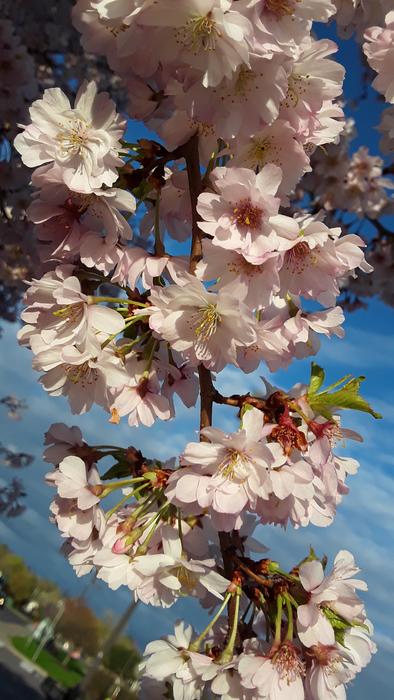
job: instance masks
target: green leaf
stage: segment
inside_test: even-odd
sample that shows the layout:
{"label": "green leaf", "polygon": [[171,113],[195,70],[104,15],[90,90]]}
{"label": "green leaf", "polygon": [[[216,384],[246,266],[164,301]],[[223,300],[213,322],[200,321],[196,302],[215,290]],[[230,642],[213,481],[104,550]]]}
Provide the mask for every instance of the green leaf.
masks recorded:
{"label": "green leaf", "polygon": [[325,377],[325,373],[323,369],[315,363],[313,362],[311,366],[311,377],[308,392],[308,396],[311,396],[317,393],[324,381]]}
{"label": "green leaf", "polygon": [[322,610],[323,613],[328,620],[335,631],[345,631],[351,627],[352,625],[328,607],[323,607]]}
{"label": "green leaf", "polygon": [[121,462],[119,461],[110,467],[101,478],[103,480],[107,480],[132,476],[130,466],[127,462]]}
{"label": "green leaf", "polygon": [[345,634],[345,630],[335,630],[335,638],[336,642],[345,648],[346,648],[345,641],[344,642]]}
{"label": "green leaf", "polygon": [[382,418],[381,414],[375,412],[369,404],[360,394],[360,387],[365,378],[362,376],[355,378],[347,375],[320,392],[318,391],[324,380],[325,373],[323,369],[313,363],[312,368],[310,384],[307,394],[308,402],[314,412],[330,420],[337,409],[352,409],[371,414],[376,419]]}

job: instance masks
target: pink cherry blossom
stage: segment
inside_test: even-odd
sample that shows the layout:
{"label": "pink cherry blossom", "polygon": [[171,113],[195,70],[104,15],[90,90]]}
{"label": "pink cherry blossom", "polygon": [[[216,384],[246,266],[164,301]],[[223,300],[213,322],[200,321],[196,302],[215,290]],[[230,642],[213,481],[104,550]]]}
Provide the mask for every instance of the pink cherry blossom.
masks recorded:
{"label": "pink cherry blossom", "polygon": [[202,82],[205,87],[218,85],[224,77],[231,78],[232,74],[241,63],[248,63],[249,51],[247,41],[252,33],[252,26],[243,15],[232,8],[232,3],[228,0],[190,0],[182,7],[174,0],[161,0],[160,4],[154,2],[139,14],[139,23],[146,26],[167,27],[172,29],[172,35],[168,34],[167,45],[161,45],[162,60],[176,52],[182,61],[202,71]]}
{"label": "pink cherry blossom", "polygon": [[281,249],[281,239],[284,235],[283,245],[288,246],[288,240],[297,237],[297,223],[291,218],[278,214],[280,201],[276,194],[282,178],[282,171],[277,166],[268,164],[256,175],[253,171],[246,168],[217,168],[211,173],[216,194],[205,192],[199,196],[197,209],[203,220],[199,222],[199,227],[206,233],[213,236],[213,244],[224,248],[241,252],[248,261],[257,264],[263,263],[273,252]]}
{"label": "pink cherry blossom", "polygon": [[363,46],[364,51],[370,65],[378,74],[372,84],[375,89],[385,95],[386,102],[394,103],[394,82],[393,78],[394,62],[394,50],[393,46],[394,36],[394,11],[390,11],[385,18],[385,27],[369,27],[364,35],[366,42]]}
{"label": "pink cherry blossom", "polygon": [[211,658],[204,654],[188,651],[193,635],[193,628],[179,621],[175,624],[174,633],[163,639],[150,642],[144,650],[142,665],[143,672],[147,677],[161,681],[165,680],[172,683],[174,697],[178,700],[200,700],[206,680],[211,680],[218,673],[218,668]]}
{"label": "pink cherry blossom", "polygon": [[36,347],[37,353],[33,361],[33,368],[44,373],[39,380],[45,390],[52,396],[68,395],[72,413],[84,413],[90,409],[93,403],[97,403],[108,409],[111,401],[110,389],[123,385],[126,378],[125,372],[120,361],[108,346],[103,350],[96,346],[92,346],[84,352],[73,346],[62,347],[53,345],[52,349],[42,344]]}
{"label": "pink cherry blossom", "polygon": [[319,643],[328,645],[332,645],[335,639],[333,628],[321,608],[326,606],[350,622],[358,619],[362,621],[365,619],[363,604],[355,593],[356,589],[366,590],[366,584],[362,581],[350,578],[360,570],[355,566],[353,557],[348,551],[340,551],[335,558],[333,571],[325,578],[321,561],[309,561],[300,566],[300,578],[303,588],[310,593],[310,598],[307,604],[299,606],[297,613],[297,625],[298,635],[304,645],[309,647]]}
{"label": "pink cherry blossom", "polygon": [[121,332],[124,327],[124,319],[116,310],[96,304],[91,303],[92,299],[81,291],[81,284],[78,278],[73,275],[65,276],[67,269],[57,267],[55,271],[47,273],[39,280],[33,280],[29,285],[29,289],[26,294],[26,300],[30,303],[24,311],[21,318],[31,326],[31,336],[37,335],[46,346],[66,346],[74,343],[83,344],[94,339],[99,332],[107,336]]}
{"label": "pink cherry blossom", "polygon": [[43,459],[46,461],[56,465],[63,459],[73,453],[74,448],[80,447],[84,444],[80,428],[76,426],[69,427],[62,423],[53,423],[45,434],[44,444],[49,446],[44,450]]}
{"label": "pink cherry blossom", "polygon": [[364,630],[357,627],[352,627],[344,633],[343,644],[336,643],[331,646],[319,644],[313,647],[310,651],[312,659],[312,664],[306,675],[306,700],[318,700],[322,697],[332,700],[345,700],[346,696],[344,685],[352,681],[356,674],[370,662],[372,654],[376,652],[376,647]]}
{"label": "pink cherry blossom", "polygon": [[98,530],[102,528],[102,525],[105,520],[105,516],[102,510],[96,505],[90,508],[83,509],[79,507],[76,499],[56,497],[49,507],[57,526],[63,537],[69,537],[79,541],[84,541],[90,538],[94,529]]}
{"label": "pink cherry blossom", "polygon": [[206,367],[220,371],[229,362],[236,363],[236,351],[239,346],[246,346],[255,339],[255,322],[251,312],[247,306],[221,290],[216,294],[207,290],[196,278],[186,274],[182,283],[188,286],[171,285],[163,289],[153,288],[150,299],[154,307],[150,310],[149,323],[153,331],[166,340],[192,364],[197,366],[201,361]]}
{"label": "pink cherry blossom", "polygon": [[127,284],[133,289],[137,287],[137,284],[140,278],[145,289],[151,289],[155,284],[155,279],[161,276],[176,282],[182,278],[182,274],[187,272],[188,266],[187,260],[180,257],[172,257],[167,255],[159,256],[154,256],[146,252],[143,248],[137,247],[127,247],[120,254],[118,263],[115,271],[112,277],[112,281],[123,286]]}
{"label": "pink cherry blossom", "polygon": [[163,552],[134,557],[130,565],[132,569],[128,581],[128,585],[134,592],[136,599],[155,606],[170,607],[178,597],[186,595],[195,595],[201,599],[208,592],[221,599],[230,583],[213,569],[215,563],[213,559],[199,560],[188,559],[184,553],[177,532],[171,527],[167,526],[161,529]]}
{"label": "pink cherry blossom", "polygon": [[47,477],[56,486],[59,496],[66,499],[77,499],[77,505],[79,509],[86,510],[100,502],[100,498],[95,494],[95,487],[101,484],[97,470],[93,466],[87,475],[87,469],[84,461],[78,457],[70,455],[64,458],[60,463],[56,471],[48,474]]}
{"label": "pink cherry blossom", "polygon": [[280,700],[304,700],[304,690],[303,683],[304,667],[299,650],[290,642],[285,642],[270,655],[256,654],[241,654],[238,665],[238,669],[242,684],[247,688],[256,689],[260,697],[274,698]]}
{"label": "pink cherry blossom", "polygon": [[202,280],[218,280],[212,289],[222,289],[240,299],[249,307],[253,309],[264,307],[271,303],[274,293],[279,290],[278,255],[274,253],[261,265],[255,265],[247,260],[238,251],[226,250],[214,245],[210,240],[203,240],[203,257],[196,267],[196,276]]}
{"label": "pink cherry blossom", "polygon": [[58,88],[48,88],[41,99],[34,102],[30,109],[31,122],[15,140],[15,146],[26,166],[35,167],[45,163],[53,163],[60,166],[65,184],[73,191],[85,193],[90,193],[104,184],[111,187],[117,178],[117,168],[123,164],[118,154],[120,147],[119,140],[123,134],[126,122],[115,113],[115,105],[106,93],[97,94],[97,86],[92,82],[83,84],[79,89],[73,109],[65,94]]}
{"label": "pink cherry blossom", "polygon": [[63,182],[62,167],[58,165],[42,165],[34,171],[32,178],[32,184],[39,189],[28,209],[28,215],[31,221],[41,226],[48,238],[50,232],[55,236],[57,227],[66,219],[69,226],[78,229],[103,232],[115,243],[120,238],[127,240],[132,237],[131,227],[121,212],[134,213],[136,208],[136,201],[132,194],[118,188],[98,189],[88,194],[83,194],[71,191]]}
{"label": "pink cherry blossom", "polygon": [[227,516],[222,520],[227,523],[225,529],[231,529],[242,510],[246,507],[255,510],[258,496],[266,487],[266,483],[270,478],[271,470],[281,466],[286,459],[279,445],[263,442],[264,431],[261,412],[253,408],[244,414],[241,431],[227,435],[216,428],[204,428],[201,434],[211,442],[195,443],[188,443],[181,457],[181,464],[187,468],[177,471],[169,480],[169,485],[166,492],[168,499],[178,504],[196,504],[202,509],[208,508],[213,516]]}
{"label": "pink cherry blossom", "polygon": [[336,11],[335,5],[329,0],[303,0],[302,4],[295,0],[248,0],[247,5],[252,10],[251,19],[256,27],[257,38],[261,40],[259,44],[266,50],[267,45],[274,51],[280,50],[292,55],[298,45],[307,34],[310,29],[312,21],[326,22]]}
{"label": "pink cherry blossom", "polygon": [[235,139],[230,147],[235,156],[232,162],[235,166],[261,169],[266,165],[270,163],[280,167],[282,171],[282,180],[278,189],[278,195],[282,197],[292,192],[304,173],[311,170],[309,159],[297,137],[296,130],[286,121],[278,118],[273,124],[262,129],[255,129],[253,132],[249,131],[248,140]]}
{"label": "pink cherry blossom", "polygon": [[155,370],[146,371],[146,363],[142,360],[132,357],[126,361],[123,385],[112,404],[112,408],[118,416],[128,415],[128,421],[130,426],[137,426],[142,424],[147,426],[151,426],[157,418],[164,420],[168,420],[171,416],[170,404],[166,396],[162,395],[160,391],[160,383]]}
{"label": "pink cherry blossom", "polygon": [[309,218],[302,221],[298,240],[294,240],[291,247],[284,255],[283,266],[280,273],[282,285],[282,294],[289,292],[296,295],[300,294],[308,298],[313,298],[325,305],[333,305],[340,292],[338,280],[359,267],[367,271],[371,268],[365,261],[364,255],[361,249],[366,244],[359,236],[349,235],[339,238],[341,230],[337,228],[330,229],[318,219]]}

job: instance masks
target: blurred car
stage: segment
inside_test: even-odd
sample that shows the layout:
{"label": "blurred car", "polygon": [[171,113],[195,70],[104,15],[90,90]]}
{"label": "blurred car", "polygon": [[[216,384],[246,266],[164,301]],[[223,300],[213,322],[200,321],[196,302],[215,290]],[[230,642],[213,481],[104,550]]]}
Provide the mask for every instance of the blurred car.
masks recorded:
{"label": "blurred car", "polygon": [[48,700],[63,700],[65,695],[64,689],[60,686],[52,678],[48,677],[41,683],[41,689],[44,693],[44,697]]}
{"label": "blurred car", "polygon": [[73,688],[65,689],[59,685],[56,681],[49,677],[48,677],[41,683],[41,689],[43,692],[46,700],[73,700],[80,697],[77,687]]}
{"label": "blurred car", "polygon": [[7,598],[6,583],[4,578],[2,574],[2,572],[0,572],[0,608],[2,608],[5,606]]}

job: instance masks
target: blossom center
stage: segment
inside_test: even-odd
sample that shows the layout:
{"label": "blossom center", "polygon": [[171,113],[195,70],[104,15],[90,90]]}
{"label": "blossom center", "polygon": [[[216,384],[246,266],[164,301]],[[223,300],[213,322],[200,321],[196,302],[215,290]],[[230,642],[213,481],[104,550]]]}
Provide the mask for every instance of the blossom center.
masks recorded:
{"label": "blossom center", "polygon": [[283,165],[279,157],[280,147],[276,145],[272,138],[273,137],[259,138],[258,137],[253,139],[246,155],[245,161],[245,165],[253,168],[257,167],[261,168],[265,165],[269,157],[269,162],[275,163],[279,165]]}
{"label": "blossom center", "polygon": [[227,454],[219,466],[219,471],[223,477],[232,481],[239,480],[243,481],[247,478],[249,461],[247,455],[237,450],[228,450]]}
{"label": "blossom center", "polygon": [[305,665],[300,658],[299,652],[297,650],[290,642],[288,643],[284,642],[273,657],[272,662],[280,678],[286,680],[287,684],[294,682],[301,676],[305,675]]}
{"label": "blossom center", "polygon": [[233,91],[236,96],[243,98],[245,98],[252,88],[255,80],[256,76],[255,72],[241,64],[235,83]]}
{"label": "blossom center", "polygon": [[286,253],[285,260],[285,264],[288,269],[295,273],[299,274],[303,272],[307,266],[310,260],[311,251],[307,243],[304,241],[297,244]]}
{"label": "blossom center", "polygon": [[211,336],[215,334],[218,326],[220,324],[221,318],[219,313],[215,304],[209,304],[205,307],[199,309],[197,316],[197,323],[195,326],[195,333],[199,340],[205,341],[209,340]]}
{"label": "blossom center", "polygon": [[246,199],[240,201],[233,209],[233,221],[240,226],[247,227],[253,229],[257,229],[261,226],[262,218],[262,209],[252,204],[251,199]]}
{"label": "blossom center", "polygon": [[294,14],[296,9],[296,4],[303,0],[266,0],[264,7],[264,11],[270,12],[279,20],[286,16],[290,16]]}
{"label": "blossom center", "polygon": [[82,154],[87,144],[89,136],[89,124],[84,120],[80,118],[75,118],[58,134],[57,139],[60,144],[61,152],[63,157],[78,155]]}
{"label": "blossom center", "polygon": [[88,386],[92,384],[98,380],[99,376],[97,369],[90,367],[89,362],[87,361],[78,366],[66,364],[64,366],[64,370],[67,375],[67,378],[74,384],[80,383],[83,389]]}
{"label": "blossom center", "polygon": [[57,317],[61,319],[65,320],[67,319],[70,323],[74,323],[79,320],[83,316],[84,310],[84,306],[83,301],[75,304],[70,304],[64,307],[53,312],[53,316]]}
{"label": "blossom center", "polygon": [[301,75],[291,74],[288,80],[288,88],[286,97],[284,105],[289,108],[296,108],[302,95],[306,93],[307,89],[309,86],[309,75]]}
{"label": "blossom center", "polygon": [[175,570],[174,574],[178,579],[184,589],[189,593],[193,592],[196,586],[197,580],[195,575],[190,570],[180,564]]}
{"label": "blossom center", "polygon": [[231,272],[237,275],[244,275],[252,279],[256,274],[260,274],[263,269],[263,265],[254,265],[246,260],[241,256],[237,256],[237,259],[232,260],[227,263],[227,269]]}
{"label": "blossom center", "polygon": [[210,51],[215,50],[217,39],[222,35],[213,17],[211,12],[204,16],[197,15],[190,18],[185,25],[176,32],[177,40],[187,48],[191,49],[196,54],[202,51]]}
{"label": "blossom center", "polygon": [[319,644],[311,648],[312,655],[320,666],[325,666],[329,674],[334,674],[340,669],[342,665],[342,661],[341,657],[335,646],[325,645],[319,643]]}

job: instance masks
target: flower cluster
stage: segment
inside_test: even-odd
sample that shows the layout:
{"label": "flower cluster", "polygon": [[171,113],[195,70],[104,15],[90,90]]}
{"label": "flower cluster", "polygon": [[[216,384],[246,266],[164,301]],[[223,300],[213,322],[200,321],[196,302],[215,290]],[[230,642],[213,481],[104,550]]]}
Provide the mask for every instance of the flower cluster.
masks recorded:
{"label": "flower cluster", "polygon": [[[31,350],[41,384],[51,396],[67,396],[73,413],[88,412],[95,402],[106,411],[114,430],[124,416],[132,427],[174,418],[180,401],[190,409],[200,396],[200,442],[188,442],[178,459],[146,458],[137,448],[86,444],[79,429],[56,423],[47,431],[44,458],[55,466],[46,479],[56,491],[50,513],[64,540],[63,552],[79,577],[92,571],[113,590],[126,585],[136,600],[165,609],[189,594],[214,615],[197,638],[191,628],[179,623],[172,637],[148,645],[141,670],[160,696],[172,685],[177,700],[198,700],[206,688],[223,698],[337,700],[345,696],[344,687],[368,661],[375,648],[368,635],[373,631],[355,590],[365,586],[352,578],[357,571],[351,553],[339,552],[330,575],[313,552],[288,573],[275,560],[258,558],[268,550],[252,536],[257,525],[272,523],[285,527],[329,526],[347,489],[347,477],[357,471],[357,461],[334,453],[337,439],[362,437],[340,426],[340,410],[354,408],[379,417],[358,393],[362,379],[347,377],[323,389],[324,370],[313,363],[310,383],[285,391],[268,385],[263,393],[223,395],[215,387],[216,376],[230,364],[248,374],[264,362],[272,371],[318,352],[321,335],[343,337],[344,315],[338,299],[345,284],[373,268],[365,261],[363,238],[340,227],[326,199],[315,197],[309,212],[291,205],[303,176],[320,180],[318,147],[335,148],[345,124],[339,102],[345,70],[332,57],[337,47],[333,41],[313,38],[312,21],[328,22],[338,8],[332,0],[78,0],[72,11],[85,50],[105,57],[127,88],[130,114],[158,134],[159,140],[128,141],[127,122],[109,95],[89,80],[80,85],[74,102],[59,88],[49,88],[30,106],[30,120],[15,139],[15,147],[32,172],[33,198],[26,212],[34,228],[44,272],[28,283],[19,341]],[[379,216],[388,201],[381,160],[360,149],[347,164],[345,196],[357,215]],[[212,427],[213,404],[238,408],[239,427],[231,433]],[[114,460],[105,473],[98,471],[101,459]],[[156,48],[147,56],[146,45]]]}
{"label": "flower cluster", "polygon": [[[183,468],[170,477],[166,494],[169,501],[190,515],[208,511],[217,528],[227,532],[240,527],[244,511],[248,510],[258,515],[262,522],[285,525],[289,522],[295,527],[305,526],[311,523],[324,528],[332,522],[337,505],[348,491],[345,481],[347,475],[356,473],[358,464],[355,460],[339,457],[333,453],[332,448],[338,438],[345,437],[361,441],[361,435],[340,427],[336,420],[328,421],[314,414],[305,400],[305,395],[287,402],[275,392],[266,399],[264,412],[248,405],[239,431],[228,435],[216,428],[204,428],[201,434],[207,443],[188,443],[180,459]],[[303,411],[308,410],[309,418]],[[290,414],[289,404],[293,407]]]}
{"label": "flower cluster", "polygon": [[[145,649],[142,667],[147,677],[157,681],[157,686],[165,692],[164,682],[170,682],[178,699],[202,698],[205,689],[226,700],[276,698],[283,700],[332,700],[345,697],[345,686],[367,665],[376,649],[369,636],[373,630],[355,590],[366,588],[365,582],[352,578],[358,571],[351,553],[342,551],[336,556],[332,572],[326,576],[321,562],[313,554],[299,566],[295,575],[290,575],[277,597],[269,587],[271,617],[259,615],[254,625],[246,624],[241,627],[239,637],[226,642],[220,620],[211,623],[196,639],[192,627],[177,623],[173,634],[162,640],[151,642]],[[266,588],[279,582],[280,574],[265,577]],[[274,571],[276,562],[266,562],[266,566]],[[205,653],[199,650],[204,639]],[[238,604],[241,608],[244,602],[242,597]],[[263,604],[255,599],[255,604],[259,607]]]}

